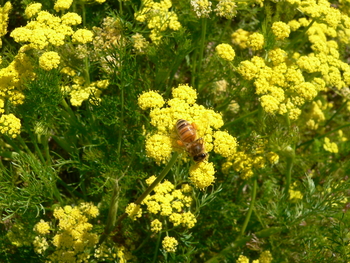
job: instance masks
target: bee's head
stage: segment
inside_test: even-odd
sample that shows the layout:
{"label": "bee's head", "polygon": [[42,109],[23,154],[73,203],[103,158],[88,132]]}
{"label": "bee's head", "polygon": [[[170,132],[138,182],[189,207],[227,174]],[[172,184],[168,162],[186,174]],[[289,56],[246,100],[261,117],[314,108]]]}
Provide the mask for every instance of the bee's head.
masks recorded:
{"label": "bee's head", "polygon": [[201,153],[199,154],[194,156],[193,159],[195,162],[199,162],[203,161],[208,157],[208,153]]}

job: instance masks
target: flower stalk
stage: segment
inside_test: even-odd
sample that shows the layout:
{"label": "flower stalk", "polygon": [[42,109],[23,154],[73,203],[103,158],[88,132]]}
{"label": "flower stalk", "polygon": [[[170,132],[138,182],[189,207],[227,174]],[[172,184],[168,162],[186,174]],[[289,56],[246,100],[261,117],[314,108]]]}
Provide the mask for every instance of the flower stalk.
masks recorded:
{"label": "flower stalk", "polygon": [[250,220],[252,212],[253,212],[256,197],[257,187],[257,181],[256,176],[253,181],[253,187],[252,192],[251,201],[248,212],[245,219],[244,223],[241,230],[240,235],[243,236],[247,226]]}
{"label": "flower stalk", "polygon": [[[151,192],[165,177],[175,163],[180,153],[174,152],[168,164],[167,165],[156,179],[145,191],[134,203],[139,206],[141,203]],[[116,218],[115,217],[117,211],[116,207],[117,205],[112,202],[111,203],[111,207],[110,212],[111,211],[108,217],[110,219],[107,224],[104,232],[99,241],[99,245],[101,245],[109,235],[112,231],[114,229],[126,218],[128,214],[124,213],[120,216],[116,222],[114,221],[112,217]],[[114,203],[117,203],[118,198],[116,197],[118,196],[113,195],[113,199]]]}

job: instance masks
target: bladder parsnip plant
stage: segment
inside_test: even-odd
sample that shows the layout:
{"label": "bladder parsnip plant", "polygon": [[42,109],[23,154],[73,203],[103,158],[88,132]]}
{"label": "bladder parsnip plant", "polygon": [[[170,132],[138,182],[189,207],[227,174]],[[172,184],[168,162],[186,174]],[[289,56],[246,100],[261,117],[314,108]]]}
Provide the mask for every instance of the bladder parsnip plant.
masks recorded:
{"label": "bladder parsnip plant", "polygon": [[309,0],[264,1],[202,0],[118,0],[59,0],[55,1],[9,1],[0,3],[0,156],[1,262],[193,262],[350,262],[349,224],[350,152],[350,68],[349,64],[350,22],[350,5],[347,1]]}

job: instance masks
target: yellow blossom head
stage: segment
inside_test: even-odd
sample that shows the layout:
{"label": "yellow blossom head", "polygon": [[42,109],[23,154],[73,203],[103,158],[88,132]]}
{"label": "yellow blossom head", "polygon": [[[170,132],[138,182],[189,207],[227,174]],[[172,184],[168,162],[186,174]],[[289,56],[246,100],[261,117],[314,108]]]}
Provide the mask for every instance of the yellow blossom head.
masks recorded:
{"label": "yellow blossom head", "polygon": [[213,163],[207,162],[201,162],[191,166],[189,174],[190,174],[190,179],[195,186],[202,190],[203,190],[209,186],[214,183],[215,179],[215,171]]}
{"label": "yellow blossom head", "polygon": [[39,66],[43,69],[47,71],[57,68],[60,63],[60,57],[57,52],[51,51],[50,51],[42,54],[39,59]]}
{"label": "yellow blossom head", "polygon": [[272,29],[273,34],[275,35],[277,40],[282,40],[288,37],[289,37],[290,31],[290,26],[284,22],[278,21],[279,22],[274,22],[271,29]]}
{"label": "yellow blossom head", "polygon": [[265,42],[264,40],[264,36],[261,34],[256,32],[249,35],[247,42],[247,46],[251,48],[251,49],[255,51],[260,50],[264,47]]}
{"label": "yellow blossom head", "polygon": [[164,104],[165,103],[163,98],[158,92],[154,91],[148,91],[150,92],[146,92],[139,96],[138,100],[138,104],[141,109],[144,110],[145,110],[149,108],[161,108]]}
{"label": "yellow blossom head", "polygon": [[40,3],[33,3],[29,5],[28,5],[25,10],[25,16],[29,19],[33,17],[35,15],[41,10],[42,6],[42,4]]}
{"label": "yellow blossom head", "polygon": [[168,252],[175,252],[176,250],[176,246],[178,245],[178,241],[173,237],[166,236],[163,240],[162,243],[162,245],[165,251]]}
{"label": "yellow blossom head", "polygon": [[235,56],[235,52],[232,47],[228,44],[219,44],[215,49],[219,57],[220,57],[225,60],[230,61],[232,61],[233,60]]}

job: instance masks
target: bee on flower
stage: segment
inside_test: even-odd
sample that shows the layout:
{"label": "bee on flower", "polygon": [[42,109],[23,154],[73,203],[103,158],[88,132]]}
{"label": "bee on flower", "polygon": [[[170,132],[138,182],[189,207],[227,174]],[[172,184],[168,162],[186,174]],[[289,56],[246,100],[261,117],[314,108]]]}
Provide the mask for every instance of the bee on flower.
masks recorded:
{"label": "bee on flower", "polygon": [[[215,171],[213,163],[207,163],[209,154],[216,146],[215,152],[224,156],[235,151],[237,143],[234,137],[229,142],[230,145],[221,145],[222,140],[219,132],[216,136],[217,142],[213,142],[215,133],[224,123],[220,114],[211,109],[207,109],[203,106],[196,103],[197,93],[193,88],[186,84],[181,84],[172,90],[173,98],[165,102],[161,95],[154,91],[146,92],[141,95],[138,102],[141,109],[150,109],[151,125],[156,128],[156,132],[146,134],[146,153],[148,157],[154,159],[158,165],[165,163],[170,159],[172,152],[187,153],[181,156],[184,161],[188,161],[190,156],[193,161],[191,172],[193,174],[190,178],[195,186],[203,190],[215,181]],[[156,102],[153,98],[157,98]]]}

